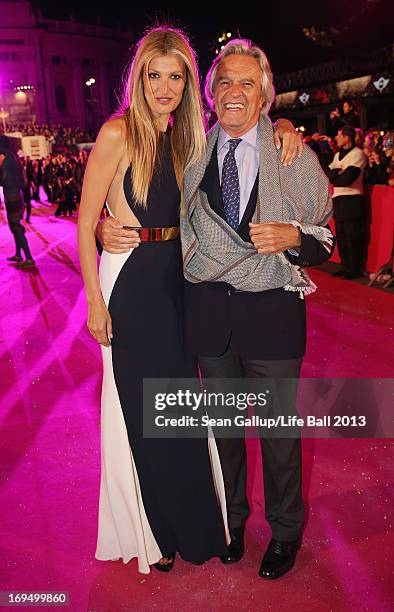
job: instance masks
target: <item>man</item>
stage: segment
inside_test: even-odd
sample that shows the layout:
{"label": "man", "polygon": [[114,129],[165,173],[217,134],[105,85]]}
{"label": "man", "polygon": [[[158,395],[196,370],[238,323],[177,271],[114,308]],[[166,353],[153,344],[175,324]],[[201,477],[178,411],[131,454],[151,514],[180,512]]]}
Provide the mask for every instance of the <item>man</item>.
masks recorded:
{"label": "man", "polygon": [[[186,312],[189,347],[197,354],[203,378],[298,378],[306,341],[304,292],[308,293],[315,288],[298,266],[319,264],[331,255],[333,239],[326,225],[331,213],[329,186],[316,157],[308,147],[291,167],[280,166],[267,113],[274,97],[271,72],[265,53],[248,41],[233,41],[224,47],[207,76],[205,95],[214,107],[220,123],[209,133],[207,159],[188,173],[185,182],[185,213],[181,223],[185,278],[189,280]],[[266,519],[272,528],[272,539],[264,556],[259,573],[262,578],[276,579],[291,569],[301,542],[304,514],[301,493],[301,444],[299,438],[285,439],[262,439]],[[233,563],[241,560],[244,550],[244,529],[249,510],[246,494],[246,455],[244,439],[223,439],[217,441],[224,476],[231,541],[224,563]]]}
{"label": "man", "polygon": [[[281,153],[276,149],[272,125],[266,116],[273,98],[272,76],[265,54],[247,41],[231,41],[220,53],[208,75],[206,91],[213,102],[219,121],[209,133],[206,157],[192,167],[185,177],[185,213],[180,217],[185,276],[187,280],[186,323],[189,349],[198,356],[201,371],[204,378],[242,378],[246,377],[297,378],[305,348],[305,305],[299,294],[311,292],[314,286],[294,261],[304,265],[319,263],[330,256],[331,233],[325,227],[331,212],[328,183],[315,155],[308,149],[291,166],[280,164]],[[299,439],[281,440],[263,440],[266,517],[273,531],[273,537],[261,564],[260,577],[276,579],[291,569],[300,543],[303,524],[303,509],[301,497],[301,448]],[[245,439],[217,440],[224,478],[231,542],[222,561],[227,564],[237,562],[243,557],[245,524],[249,511],[246,495],[246,464]],[[109,239],[111,225],[106,225],[107,237],[99,230],[104,247],[119,253],[122,242],[116,242],[115,231]],[[310,170],[311,176],[302,171]]]}
{"label": "man", "polygon": [[334,187],[333,200],[336,235],[341,263],[341,267],[334,274],[348,280],[362,276],[365,262],[367,210],[365,200],[363,195],[364,191],[363,178],[367,160],[362,150],[355,145],[356,132],[353,126],[345,125],[338,132],[336,139],[339,149],[332,162],[328,167],[327,174]]}
{"label": "man", "polygon": [[[9,140],[6,136],[2,135],[0,138],[0,184],[3,188],[7,216],[9,227],[14,237],[15,243],[15,254],[6,259],[9,261],[16,264],[19,269],[30,268],[35,266],[25,234],[25,229],[21,223],[23,217],[24,207],[24,203],[22,193],[25,183],[21,164],[17,158],[12,152]],[[20,251],[23,251],[26,259],[23,261]]]}

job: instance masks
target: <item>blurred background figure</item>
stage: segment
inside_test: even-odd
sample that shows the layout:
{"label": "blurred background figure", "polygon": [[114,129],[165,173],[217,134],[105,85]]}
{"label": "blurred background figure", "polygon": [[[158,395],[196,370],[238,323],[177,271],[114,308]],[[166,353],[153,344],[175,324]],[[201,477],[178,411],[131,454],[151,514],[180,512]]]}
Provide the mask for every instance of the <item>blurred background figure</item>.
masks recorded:
{"label": "blurred background figure", "polygon": [[382,143],[382,147],[385,157],[386,168],[387,176],[387,184],[392,187],[394,186],[394,132],[388,132],[384,137]]}
{"label": "blurred background figure", "polygon": [[[9,139],[5,136],[1,134],[0,139],[0,184],[3,188],[4,198],[9,227],[14,237],[15,243],[15,254],[7,258],[9,262],[16,263],[19,268],[29,268],[35,265],[31,254],[26,236],[26,231],[21,222],[23,217],[24,209],[23,190],[26,186],[23,173],[22,165],[17,156],[11,151]],[[25,256],[25,261],[23,261],[21,254],[22,250]]]}
{"label": "blurred background figure", "polygon": [[337,106],[334,110],[331,111],[329,116],[330,120],[330,124],[329,133],[330,136],[336,136],[340,128],[345,125],[350,125],[356,128],[360,128],[360,119],[356,104],[352,101],[346,99],[342,102],[341,106]]}
{"label": "blurred background figure", "polygon": [[366,250],[367,222],[367,209],[364,197],[363,176],[367,160],[362,150],[355,144],[356,134],[355,128],[349,125],[344,125],[338,132],[336,139],[338,150],[326,172],[334,188],[333,197],[334,217],[339,255],[341,260],[341,267],[333,274],[350,280],[362,276],[364,268]]}

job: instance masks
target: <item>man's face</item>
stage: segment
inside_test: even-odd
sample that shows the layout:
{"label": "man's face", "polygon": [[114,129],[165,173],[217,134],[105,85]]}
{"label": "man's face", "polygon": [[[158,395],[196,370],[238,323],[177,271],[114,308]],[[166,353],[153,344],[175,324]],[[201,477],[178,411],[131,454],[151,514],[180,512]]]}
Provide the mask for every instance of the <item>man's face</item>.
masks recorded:
{"label": "man's face", "polygon": [[241,136],[247,132],[258,122],[263,102],[261,95],[262,76],[260,66],[255,58],[242,55],[230,55],[222,60],[216,71],[213,93],[216,112],[221,125],[228,134],[233,137]]}
{"label": "man's face", "polygon": [[339,148],[340,148],[348,144],[348,137],[343,135],[342,131],[340,130],[339,130],[336,137],[336,141]]}

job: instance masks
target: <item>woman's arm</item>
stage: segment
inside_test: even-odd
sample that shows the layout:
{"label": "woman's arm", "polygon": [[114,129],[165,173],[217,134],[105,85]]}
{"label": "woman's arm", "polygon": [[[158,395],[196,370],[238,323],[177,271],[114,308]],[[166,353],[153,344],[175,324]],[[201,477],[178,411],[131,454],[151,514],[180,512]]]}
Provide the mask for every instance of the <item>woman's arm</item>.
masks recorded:
{"label": "woman's arm", "polygon": [[276,148],[279,149],[282,147],[281,163],[285,166],[291,165],[295,158],[301,155],[304,147],[301,133],[297,132],[292,122],[284,118],[279,118],[274,125],[274,137]]}
{"label": "woman's arm", "polygon": [[102,345],[109,346],[112,335],[112,325],[110,316],[101,293],[97,265],[95,231],[102,209],[110,187],[125,149],[125,137],[122,119],[114,119],[105,123],[100,131],[95,144],[89,157],[83,183],[78,223],[78,246],[81,269],[84,282],[88,306],[88,317],[87,326],[93,337]]}

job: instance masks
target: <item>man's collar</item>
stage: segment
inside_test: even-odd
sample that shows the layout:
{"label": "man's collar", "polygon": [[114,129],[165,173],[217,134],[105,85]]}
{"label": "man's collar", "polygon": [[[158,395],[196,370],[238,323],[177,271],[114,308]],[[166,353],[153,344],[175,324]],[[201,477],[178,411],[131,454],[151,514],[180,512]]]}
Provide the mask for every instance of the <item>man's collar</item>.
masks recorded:
{"label": "man's collar", "polygon": [[[258,122],[254,127],[246,133],[240,137],[241,139],[249,144],[254,147],[258,147]],[[232,138],[220,125],[220,128],[217,145],[218,153],[221,149],[231,138]]]}
{"label": "man's collar", "polygon": [[344,147],[341,147],[338,152],[339,156],[339,160],[343,158],[351,151],[357,146],[354,144],[349,148],[345,149]]}

